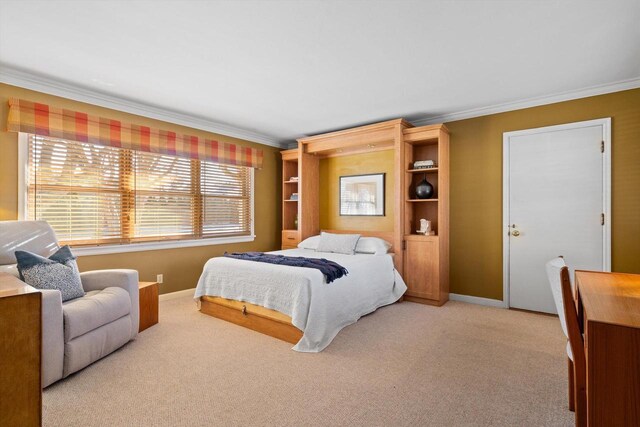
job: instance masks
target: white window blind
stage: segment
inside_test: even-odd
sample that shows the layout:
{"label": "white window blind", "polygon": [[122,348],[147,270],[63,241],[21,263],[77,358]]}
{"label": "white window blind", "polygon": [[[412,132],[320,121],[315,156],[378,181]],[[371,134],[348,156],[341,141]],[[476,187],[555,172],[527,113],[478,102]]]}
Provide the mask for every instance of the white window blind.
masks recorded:
{"label": "white window blind", "polygon": [[196,188],[192,188],[192,161],[188,159],[138,152],[133,152],[133,159],[134,164],[135,214],[134,237],[139,240],[153,240],[161,238],[177,238],[186,236],[191,237],[197,233],[194,211],[197,207],[195,202]]}
{"label": "white window blind", "polygon": [[247,167],[230,166],[202,161],[200,165],[200,177],[202,200],[202,232],[204,236],[213,236],[227,234],[240,234],[249,233],[251,226],[251,210],[249,194],[251,190],[250,171]]}
{"label": "white window blind", "polygon": [[62,243],[83,246],[251,235],[251,212],[251,171],[249,167],[220,165],[216,163],[121,149],[28,134],[27,213],[28,219],[46,220],[51,224]]}

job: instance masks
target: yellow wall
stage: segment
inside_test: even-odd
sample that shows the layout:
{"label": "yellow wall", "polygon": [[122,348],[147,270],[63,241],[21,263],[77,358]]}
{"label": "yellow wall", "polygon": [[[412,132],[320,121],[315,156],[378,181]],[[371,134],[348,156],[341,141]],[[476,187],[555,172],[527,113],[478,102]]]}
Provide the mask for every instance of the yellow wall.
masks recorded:
{"label": "yellow wall", "polygon": [[[320,229],[367,230],[393,231],[393,225],[394,213],[392,204],[394,199],[393,192],[394,183],[393,168],[394,154],[393,150],[388,150],[340,157],[333,157],[320,160],[319,170],[320,194]],[[339,216],[339,176],[369,174],[371,173],[385,173],[385,216]]]}
{"label": "yellow wall", "polygon": [[450,270],[450,292],[496,299],[502,299],[502,140],[505,132],[608,117],[612,117],[612,270],[622,272],[640,273],[640,89],[621,92],[465,120],[446,123],[451,133],[451,145]]}
{"label": "yellow wall", "polygon": [[[627,91],[447,123],[451,136],[451,292],[497,299],[502,299],[502,133],[512,131],[606,117],[612,117],[612,266],[615,271],[640,273],[640,89]],[[154,280],[157,273],[164,274],[165,283],[160,287],[163,293],[194,287],[206,260],[225,251],[266,250],[278,249],[280,240],[280,165],[278,149],[77,102],[24,89],[0,84],[0,129],[5,129],[9,97],[17,97],[163,129],[260,147],[265,151],[264,167],[255,173],[256,187],[256,241],[252,243],[81,257],[79,263],[82,270],[109,268],[132,268],[139,271],[142,280]],[[393,210],[391,206],[393,183],[393,158],[391,150],[364,154],[324,159],[320,163],[320,226],[324,229],[393,230]],[[347,175],[386,172],[386,217],[341,217],[338,213],[338,176]],[[0,220],[17,219],[17,134],[0,131]]]}
{"label": "yellow wall", "polygon": [[157,274],[164,273],[164,282],[161,286],[161,294],[194,287],[205,263],[210,258],[221,254],[225,251],[274,250],[280,246],[280,174],[279,149],[177,125],[120,112],[3,84],[0,84],[0,220],[10,220],[17,219],[17,188],[18,184],[17,133],[7,132],[8,97],[16,97],[115,119],[191,135],[262,148],[264,152],[264,160],[263,169],[255,171],[255,210],[260,213],[255,218],[256,241],[249,243],[222,245],[93,256],[85,256],[78,258],[81,271],[97,269],[120,268],[129,268],[138,270],[142,281],[155,281]]}

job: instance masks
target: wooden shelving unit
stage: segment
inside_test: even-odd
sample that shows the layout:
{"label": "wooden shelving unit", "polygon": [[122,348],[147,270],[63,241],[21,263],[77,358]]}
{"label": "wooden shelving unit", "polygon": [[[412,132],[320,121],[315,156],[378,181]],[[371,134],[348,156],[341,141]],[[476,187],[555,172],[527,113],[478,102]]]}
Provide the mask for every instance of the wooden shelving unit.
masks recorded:
{"label": "wooden shelving unit", "polygon": [[[416,302],[435,305],[442,305],[448,300],[449,286],[449,133],[444,124],[405,129],[403,133],[404,139],[404,149],[403,166],[405,171],[403,184],[405,201],[403,226],[405,255],[405,281],[409,287],[404,299]],[[434,188],[434,193],[431,199],[415,199],[415,186],[425,178]],[[424,236],[416,232],[419,227],[420,219],[427,219],[431,222],[435,235]],[[437,167],[425,169],[412,169],[413,162],[421,160],[435,160]]]}
{"label": "wooden shelving unit", "polygon": [[296,226],[296,221],[299,217],[298,200],[290,200],[292,193],[298,193],[299,181],[294,181],[290,179],[293,177],[299,177],[298,156],[298,149],[281,151],[282,159],[282,220],[283,227],[282,234],[282,248],[285,249],[296,247],[300,240],[298,229]]}

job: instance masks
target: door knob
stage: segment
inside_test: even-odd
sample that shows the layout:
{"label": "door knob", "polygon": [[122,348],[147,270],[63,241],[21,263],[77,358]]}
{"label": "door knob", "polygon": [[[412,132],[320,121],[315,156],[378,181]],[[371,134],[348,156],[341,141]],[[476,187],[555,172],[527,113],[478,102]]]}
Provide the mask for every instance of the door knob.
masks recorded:
{"label": "door knob", "polygon": [[512,236],[517,237],[521,234],[520,233],[518,230],[513,230],[511,233]]}

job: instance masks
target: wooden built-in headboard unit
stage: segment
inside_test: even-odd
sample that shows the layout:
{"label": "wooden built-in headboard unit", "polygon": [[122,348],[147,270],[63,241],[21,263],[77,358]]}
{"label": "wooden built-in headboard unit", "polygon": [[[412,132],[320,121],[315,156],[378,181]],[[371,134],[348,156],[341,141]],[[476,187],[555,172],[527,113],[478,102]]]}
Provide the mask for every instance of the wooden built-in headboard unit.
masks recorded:
{"label": "wooden built-in headboard unit", "polygon": [[[381,150],[393,150],[393,167],[389,174],[393,178],[392,191],[393,196],[386,199],[394,213],[391,220],[393,231],[325,230],[334,233],[358,233],[363,236],[379,237],[393,244],[394,265],[403,277],[408,288],[404,298],[410,301],[434,305],[443,305],[449,298],[449,133],[445,125],[439,124],[416,127],[400,118],[378,123],[298,139],[298,148],[282,151],[283,171],[283,214],[282,249],[295,248],[300,241],[320,232],[320,158],[344,156]],[[424,179],[428,179],[434,190],[430,198],[418,198],[414,189]],[[431,222],[430,235],[421,234],[417,231],[422,218]],[[328,227],[347,228],[357,227],[374,228],[371,224],[343,225],[328,223]],[[422,169],[415,162],[430,160],[432,168]],[[390,225],[385,223],[384,229],[388,230]]]}

